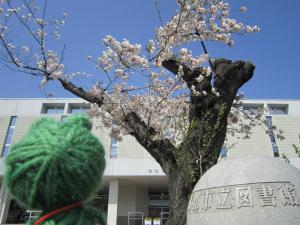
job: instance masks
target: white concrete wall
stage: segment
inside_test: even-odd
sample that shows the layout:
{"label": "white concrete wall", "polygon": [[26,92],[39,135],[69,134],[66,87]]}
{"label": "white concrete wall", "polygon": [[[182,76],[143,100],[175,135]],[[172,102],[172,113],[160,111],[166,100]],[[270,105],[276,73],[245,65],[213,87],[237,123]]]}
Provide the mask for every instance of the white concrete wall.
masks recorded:
{"label": "white concrete wall", "polygon": [[107,161],[107,165],[105,170],[104,175],[109,176],[163,176],[164,174],[160,166],[154,159],[150,158],[131,158],[127,157],[129,158],[124,158],[108,159]]}
{"label": "white concrete wall", "polygon": [[125,182],[120,179],[119,197],[118,210],[118,216],[126,216],[127,218],[128,212],[142,212],[145,214],[143,215],[148,215],[148,202],[149,204],[148,188],[143,186],[138,185],[133,182]]}
{"label": "white concrete wall", "polygon": [[300,158],[298,157],[294,158],[290,158],[289,160],[292,165],[299,169],[300,169]]}
{"label": "white concrete wall", "polygon": [[118,206],[118,225],[123,225],[128,223],[128,213],[131,212],[142,212],[144,216],[148,216],[149,199],[148,192],[148,188],[137,184],[133,181],[120,179],[119,197]]}
{"label": "white concrete wall", "polygon": [[120,185],[119,192],[118,211],[118,216],[128,217],[127,216],[129,211],[130,212],[135,212],[136,210],[136,188],[135,184],[131,183],[126,183],[121,180]]}
{"label": "white concrete wall", "polygon": [[[109,129],[102,126],[100,119],[94,118],[93,134],[99,138],[105,148],[106,154],[107,166],[104,174],[109,181],[114,180],[114,185],[112,185],[110,190],[109,225],[121,225],[127,224],[127,216],[129,211],[142,211],[146,216],[148,213],[148,187],[152,184],[146,183],[146,179],[155,178],[165,176],[160,166],[141,145],[138,144],[132,136],[125,136],[123,141],[118,143],[118,156],[115,160],[110,158],[110,151],[111,139],[109,135]],[[84,103],[82,99],[0,99],[0,146],[2,151],[3,145],[11,116],[18,116],[12,142],[13,144],[20,140],[26,133],[29,128],[34,121],[42,116],[50,116],[58,120],[61,118],[61,114],[53,115],[41,115],[42,107],[42,103],[65,103],[65,107],[64,114],[68,114],[68,108],[71,104]],[[289,157],[295,157],[292,148],[292,144],[297,144],[300,131],[300,100],[296,101],[291,100],[287,101],[281,100],[248,100],[244,103],[263,104],[266,109],[269,104],[289,104],[289,111],[288,115],[272,115],[273,124],[284,131],[285,141],[276,140],[279,147],[280,153],[284,153]],[[259,127],[254,127],[251,139],[242,140],[235,137],[229,137],[228,144],[235,144],[235,149],[229,150],[228,157],[233,157],[238,155],[253,154],[273,155],[270,139],[265,130]],[[144,184],[138,183],[130,179],[126,181],[124,177],[142,177]],[[4,159],[0,159],[0,179],[3,175],[4,167]],[[300,162],[299,158],[291,159],[292,164],[300,168]],[[156,182],[152,187],[161,185]],[[118,217],[118,224],[116,222]]]}
{"label": "white concrete wall", "polygon": [[[110,151],[111,139],[109,135],[109,129],[103,127],[99,118],[95,118],[92,132],[99,138],[103,145],[106,153],[107,165],[105,175],[111,176],[136,175],[159,175],[163,174],[160,167],[145,149],[136,141],[134,137],[128,135],[123,137],[123,141],[118,143],[118,154],[117,159],[110,159]],[[65,104],[64,114],[69,113],[69,107],[73,104],[86,104],[86,101],[77,98],[69,99],[44,99],[0,99],[0,146],[3,146],[4,141],[8,126],[10,117],[14,115],[18,116],[14,136],[12,143],[13,144],[20,140],[26,133],[33,121],[42,116],[51,116],[59,120],[61,115],[41,115],[42,107],[43,103],[52,104],[56,103]],[[294,157],[294,155],[290,148],[292,144],[297,143],[297,136],[300,131],[299,127],[300,119],[300,100],[267,100],[261,99],[259,100],[244,100],[245,104],[263,104],[266,109],[269,104],[288,104],[288,115],[273,115],[273,123],[283,130],[286,137],[284,141],[277,140],[280,152],[284,153],[288,156]],[[228,145],[235,144],[234,148],[229,151],[228,156],[232,157],[243,154],[254,154],[273,155],[270,139],[263,129],[259,127],[253,128],[251,139],[245,140],[234,137],[228,137]]]}
{"label": "white concrete wall", "polygon": [[286,138],[283,140],[277,139],[276,142],[279,148],[280,155],[282,153],[284,153],[288,158],[292,158],[296,156],[292,146],[294,144],[298,146],[300,145],[299,141],[300,127],[300,116],[294,116],[296,115],[290,116],[281,116],[277,115],[279,116],[273,116],[272,118],[274,126],[275,125],[280,129],[283,131],[283,136]]}
{"label": "white concrete wall", "polygon": [[67,112],[67,108],[69,104],[87,103],[87,102],[81,99],[77,98],[47,98],[49,99],[43,98],[34,98],[16,99],[12,99],[8,98],[6,99],[0,99],[0,115],[5,115],[9,116],[16,115],[21,115],[25,116],[30,115],[40,115],[42,111],[42,104],[44,103],[51,104],[60,103],[64,103],[65,105],[65,110],[66,108],[65,115]]}
{"label": "white concrete wall", "polygon": [[124,139],[120,142],[118,144],[119,149],[118,154],[118,158],[152,158],[150,154],[135,140],[135,138],[129,135],[127,135],[123,137]]}
{"label": "white concrete wall", "polygon": [[117,223],[118,211],[119,193],[119,181],[118,179],[114,179],[110,181],[109,188],[109,193],[108,206],[107,221],[107,225],[116,225]]}
{"label": "white concrete wall", "polygon": [[[267,135],[265,129],[260,126],[256,126],[252,128],[252,133],[249,139],[244,139],[244,134],[235,133],[234,136],[228,135],[227,136],[228,141],[227,142],[227,146],[228,146],[232,147],[228,149],[228,153],[227,156],[229,157],[233,157],[245,155],[250,155],[257,154],[269,156],[273,156],[273,152],[271,143],[268,133]],[[249,123],[249,121],[245,120],[244,121],[245,124]]]}
{"label": "white concrete wall", "polygon": [[149,215],[149,196],[148,189],[147,187],[139,186],[136,190],[136,210],[144,213],[144,217]]}
{"label": "white concrete wall", "polygon": [[[108,162],[108,166],[106,172],[107,175],[128,175],[129,173],[147,175],[152,175],[161,174],[160,166],[156,163],[150,155],[141,145],[137,143],[134,137],[130,136],[124,136],[124,140],[118,143],[118,155],[117,159],[110,159],[110,149],[111,139],[109,135],[109,130],[101,125],[101,119],[95,118],[92,132],[101,140],[106,152],[105,156]],[[15,143],[23,137],[33,121],[41,116],[42,107],[43,103],[52,104],[56,103],[65,104],[64,114],[69,113],[69,107],[73,104],[86,104],[87,102],[78,98],[56,99],[44,99],[0,99],[0,146],[3,146],[4,141],[10,117],[14,115],[18,116],[14,137],[11,144]],[[284,153],[289,156],[293,157],[294,155],[289,148],[293,143],[297,142],[297,136],[300,131],[299,127],[300,107],[300,100],[269,100],[262,99],[258,100],[244,100],[245,104],[263,104],[266,109],[269,104],[288,104],[288,115],[273,115],[273,123],[283,130],[286,137],[284,141],[277,140],[280,152]],[[242,154],[254,154],[273,155],[270,139],[263,129],[255,126],[251,139],[245,140],[229,136],[228,145],[235,144],[235,147],[229,151],[228,156],[231,157]],[[54,117],[59,120],[61,115],[55,115]],[[138,159],[139,162],[134,162]]]}
{"label": "white concrete wall", "polygon": [[280,99],[248,99],[243,101],[246,104],[263,104],[265,109],[267,109],[268,104],[279,105],[281,104],[286,105],[286,104],[289,105],[288,110],[288,114],[291,115],[300,115],[300,100],[298,99],[293,100],[287,99],[288,100]]}

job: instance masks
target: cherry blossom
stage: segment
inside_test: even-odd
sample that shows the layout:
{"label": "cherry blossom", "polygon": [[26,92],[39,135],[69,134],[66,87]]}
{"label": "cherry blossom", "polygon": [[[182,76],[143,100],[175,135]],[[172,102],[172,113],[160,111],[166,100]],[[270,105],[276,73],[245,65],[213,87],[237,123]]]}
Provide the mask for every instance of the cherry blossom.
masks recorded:
{"label": "cherry blossom", "polygon": [[[188,121],[189,102],[191,96],[209,96],[217,98],[220,94],[214,83],[213,72],[209,64],[210,56],[204,51],[196,56],[188,47],[193,42],[200,43],[204,41],[215,41],[230,46],[234,44],[233,38],[235,34],[245,34],[259,31],[259,27],[246,25],[230,17],[230,7],[227,2],[219,0],[177,0],[178,10],[174,16],[160,26],[156,28],[154,37],[146,42],[145,46],[138,43],[133,43],[126,39],[118,40],[109,34],[103,38],[104,51],[99,56],[86,56],[87,60],[93,62],[95,67],[100,69],[100,72],[104,74],[103,79],[95,84],[88,90],[89,94],[95,97],[101,97],[104,103],[100,108],[96,103],[91,106],[90,115],[101,117],[104,125],[111,128],[112,135],[120,139],[122,135],[129,133],[130,129],[124,119],[128,113],[135,112],[147,126],[156,130],[156,138],[168,137],[175,144],[180,143],[187,131]],[[87,73],[77,72],[66,74],[63,62],[63,49],[60,54],[48,48],[47,43],[48,38],[61,39],[60,28],[65,25],[66,13],[59,18],[49,19],[43,15],[43,11],[37,6],[35,1],[27,1],[28,5],[19,5],[12,1],[8,1],[1,6],[2,16],[0,27],[0,37],[2,46],[6,47],[7,53],[5,60],[8,64],[14,64],[21,71],[41,76],[40,86],[45,87],[51,80],[64,80],[69,81],[79,76],[89,77]],[[36,49],[29,47],[28,43],[16,43],[9,40],[6,21],[13,16],[27,29],[29,35],[37,45]],[[163,68],[163,63],[173,58],[179,63],[178,70],[174,74]],[[199,69],[200,73],[194,79],[191,85],[187,83],[184,76],[186,69],[191,70]],[[209,82],[211,88],[201,89],[202,83]],[[246,12],[247,8],[243,6],[238,11]]]}

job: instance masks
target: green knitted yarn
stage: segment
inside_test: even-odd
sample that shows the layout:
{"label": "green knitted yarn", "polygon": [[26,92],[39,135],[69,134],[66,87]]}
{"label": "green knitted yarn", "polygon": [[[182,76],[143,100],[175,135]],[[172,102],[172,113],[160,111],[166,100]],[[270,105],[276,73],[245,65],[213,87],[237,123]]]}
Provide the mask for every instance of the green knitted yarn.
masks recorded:
{"label": "green knitted yarn", "polygon": [[[20,142],[13,146],[6,160],[6,173],[5,177],[7,185],[13,197],[27,208],[32,209],[41,209],[44,214],[54,210],[76,202],[84,202],[89,198],[98,190],[105,166],[104,151],[102,146],[98,139],[90,133],[92,125],[87,115],[77,115],[68,117],[68,122],[57,122],[49,118],[43,118],[34,123],[26,136]],[[95,209],[78,207],[59,214],[42,223],[45,225],[55,224],[68,225],[94,225],[96,221],[100,221],[103,225],[104,221],[101,213]]]}

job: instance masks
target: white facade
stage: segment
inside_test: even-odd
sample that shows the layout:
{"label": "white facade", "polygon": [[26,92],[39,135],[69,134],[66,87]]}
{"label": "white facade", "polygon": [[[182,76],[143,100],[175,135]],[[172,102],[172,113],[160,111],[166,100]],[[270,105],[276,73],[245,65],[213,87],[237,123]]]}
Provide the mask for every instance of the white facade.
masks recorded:
{"label": "white facade", "polygon": [[[159,164],[151,157],[149,153],[138,144],[132,136],[125,136],[123,142],[116,142],[110,138],[108,129],[104,128],[101,124],[99,119],[94,119],[94,126],[92,130],[93,134],[99,138],[105,148],[107,165],[104,174],[104,178],[101,191],[95,201],[102,210],[106,210],[108,225],[124,225],[128,224],[128,214],[139,212],[138,216],[148,217],[149,216],[157,216],[162,211],[167,210],[168,201],[167,198],[167,180]],[[293,144],[299,144],[298,136],[300,132],[300,100],[248,100],[244,102],[250,107],[259,105],[266,109],[270,108],[266,115],[271,117],[272,123],[284,131],[285,140],[279,140],[275,138],[275,143],[262,127],[254,127],[253,132],[250,139],[241,139],[237,137],[228,137],[228,145],[235,146],[227,151],[227,157],[234,157],[239,155],[252,154],[274,155],[274,146],[276,144],[279,154],[284,153],[287,157],[291,158],[290,162],[300,168],[300,164],[292,147]],[[58,120],[67,115],[84,111],[89,106],[86,102],[80,99],[0,99],[0,147],[2,152],[0,162],[0,179],[3,179],[4,171],[4,159],[10,146],[18,142],[26,133],[33,122],[42,116],[48,116]],[[0,224],[6,224],[9,213],[11,202],[10,197],[7,193],[5,186],[2,181],[0,192]],[[13,135],[9,141],[7,135]],[[14,119],[12,123],[12,116]]]}

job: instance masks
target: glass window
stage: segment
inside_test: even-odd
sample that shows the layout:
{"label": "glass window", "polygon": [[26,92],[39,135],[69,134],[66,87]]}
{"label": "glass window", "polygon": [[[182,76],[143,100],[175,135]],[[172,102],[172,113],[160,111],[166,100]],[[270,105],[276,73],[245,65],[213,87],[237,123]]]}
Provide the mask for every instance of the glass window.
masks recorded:
{"label": "glass window", "polygon": [[13,136],[14,131],[14,127],[10,126],[8,130],[7,135],[5,140],[5,144],[10,144]]}
{"label": "glass window", "polygon": [[264,107],[263,104],[243,104],[243,108],[244,110],[250,112],[248,113],[254,114],[260,112],[262,112]]}
{"label": "glass window", "polygon": [[10,148],[10,146],[13,136],[16,123],[17,116],[16,118],[16,116],[12,116],[10,120],[9,126],[6,134],[4,145],[2,149],[2,156],[4,157],[8,155]]}
{"label": "glass window", "polygon": [[116,138],[112,138],[111,141],[111,145],[117,145],[117,139]]}
{"label": "glass window", "polygon": [[2,157],[6,157],[8,155],[10,148],[10,147],[11,146],[7,145],[5,146],[4,147],[2,153]]}
{"label": "glass window", "polygon": [[112,158],[116,158],[117,156],[118,148],[117,139],[112,137],[111,142],[110,153],[110,157]]}
{"label": "glass window", "polygon": [[74,114],[78,114],[87,112],[89,110],[89,106],[85,105],[72,105],[71,103],[70,108],[70,109],[69,113]]}
{"label": "glass window", "polygon": [[266,116],[267,123],[266,123],[268,130],[271,143],[274,157],[279,157],[279,149],[276,143],[276,141],[274,133],[272,128],[273,124],[272,120],[272,116]]}
{"label": "glass window", "polygon": [[227,156],[227,150],[225,146],[223,146],[220,153],[221,158],[226,158]]}
{"label": "glass window", "polygon": [[71,113],[74,114],[80,114],[82,112],[81,109],[82,108],[71,108]]}
{"label": "glass window", "polygon": [[67,122],[67,118],[68,119],[66,115],[62,115],[61,118],[62,123],[63,122]]}
{"label": "glass window", "polygon": [[281,115],[288,114],[288,105],[268,105],[269,111],[270,114],[273,115]]}
{"label": "glass window", "polygon": [[87,203],[90,206],[92,206],[100,210],[106,215],[107,215],[108,207],[108,199],[109,195],[108,190],[103,190],[95,195],[94,199]]}
{"label": "glass window", "polygon": [[160,217],[162,212],[164,216],[166,220],[167,219],[169,208],[170,203],[168,193],[164,192],[151,192],[153,191],[149,192],[149,216],[152,217]]}
{"label": "glass window", "polygon": [[8,213],[5,224],[26,224],[24,223],[28,222],[29,214],[27,213],[25,208],[22,208],[24,207],[20,205],[14,200],[12,200],[10,204]]}
{"label": "glass window", "polygon": [[44,104],[43,107],[42,113],[47,114],[63,114],[64,112],[64,104]]}
{"label": "glass window", "polygon": [[111,146],[110,153],[110,157],[112,158],[116,158],[117,156],[117,146]]}
{"label": "glass window", "polygon": [[15,126],[17,117],[16,116],[12,116],[11,119],[10,126]]}
{"label": "glass window", "polygon": [[274,155],[274,157],[279,157],[279,149],[277,145],[273,145],[275,146],[272,146]]}
{"label": "glass window", "polygon": [[48,114],[63,114],[64,112],[64,108],[62,107],[55,106],[53,107],[47,107],[45,113]]}

